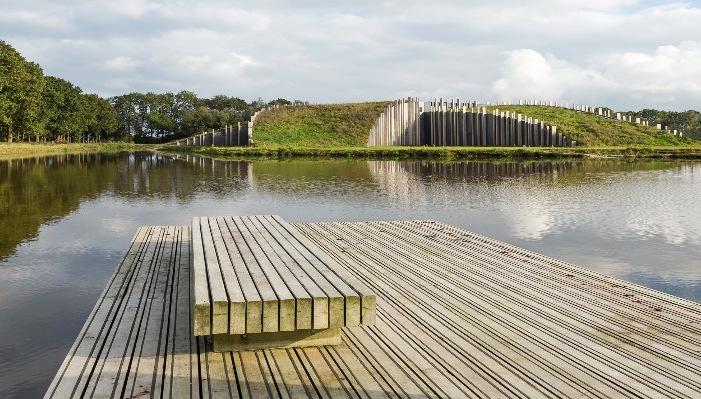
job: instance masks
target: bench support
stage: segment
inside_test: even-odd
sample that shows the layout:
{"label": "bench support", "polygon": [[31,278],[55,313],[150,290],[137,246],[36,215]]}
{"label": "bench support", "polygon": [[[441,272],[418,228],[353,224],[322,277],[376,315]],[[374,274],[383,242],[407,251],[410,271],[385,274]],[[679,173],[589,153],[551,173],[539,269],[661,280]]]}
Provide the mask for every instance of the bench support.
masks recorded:
{"label": "bench support", "polygon": [[213,336],[213,350],[216,352],[232,352],[265,349],[337,345],[342,344],[341,339],[340,328],[331,328],[322,330],[299,330],[287,332],[279,332],[261,333],[242,335],[217,334]]}

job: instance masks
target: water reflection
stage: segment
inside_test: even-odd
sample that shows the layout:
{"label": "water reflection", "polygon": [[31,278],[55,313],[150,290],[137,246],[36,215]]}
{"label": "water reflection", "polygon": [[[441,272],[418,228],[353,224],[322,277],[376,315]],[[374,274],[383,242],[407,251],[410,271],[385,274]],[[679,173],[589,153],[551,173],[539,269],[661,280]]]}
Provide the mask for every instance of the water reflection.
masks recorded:
{"label": "water reflection", "polygon": [[0,397],[34,397],[41,396],[136,229],[141,224],[187,224],[193,216],[257,214],[279,214],[291,221],[419,219],[436,219],[603,272],[701,302],[701,214],[694,208],[701,192],[701,164],[689,162],[630,162],[611,160],[573,160],[540,162],[334,161],[226,161],[185,155],[173,156],[147,153],[121,154],[68,155],[0,162]]}
{"label": "water reflection", "polygon": [[[106,192],[122,200],[154,203],[171,200],[184,204],[191,203],[198,192],[206,191],[222,198],[251,189],[250,162],[224,162],[198,157],[183,157],[184,162],[173,157],[150,153],[130,154],[75,154],[36,158],[0,161],[0,261],[12,254],[17,245],[21,242],[35,239],[42,224],[58,220],[77,210],[82,202],[93,200]],[[124,220],[105,218],[110,226],[121,231],[131,230],[133,226],[119,226]]]}

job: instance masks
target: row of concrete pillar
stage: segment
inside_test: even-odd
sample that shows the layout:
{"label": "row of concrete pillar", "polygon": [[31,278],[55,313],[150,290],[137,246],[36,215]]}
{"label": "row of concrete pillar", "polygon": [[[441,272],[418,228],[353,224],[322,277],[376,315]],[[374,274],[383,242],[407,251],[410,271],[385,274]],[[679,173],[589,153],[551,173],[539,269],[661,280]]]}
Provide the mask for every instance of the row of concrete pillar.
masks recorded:
{"label": "row of concrete pillar", "polygon": [[414,98],[406,98],[390,104],[371,129],[368,140],[368,146],[428,145],[433,146],[575,146],[576,142],[560,133],[555,126],[547,125],[538,119],[528,118],[513,112],[500,112],[497,108],[489,113],[485,107],[479,107],[475,101],[464,102],[459,100],[444,101],[440,99],[428,102],[421,102]]}
{"label": "row of concrete pillar", "polygon": [[[644,126],[651,126],[649,121],[645,118],[629,115],[619,112],[614,112],[610,109],[603,107],[592,107],[587,105],[563,103],[553,101],[531,100],[520,100],[516,102],[508,101],[499,101],[493,105],[520,105],[543,106],[553,107],[566,109],[589,113],[599,116],[626,122],[638,124]],[[683,137],[683,131],[670,128],[661,124],[656,124],[656,130],[662,130],[679,137]],[[488,101],[486,105],[491,105]]]}
{"label": "row of concrete pillar", "polygon": [[368,146],[397,146],[401,145],[416,146],[423,145],[422,140],[421,124],[419,122],[419,118],[422,110],[420,109],[421,103],[415,98],[408,98],[396,101],[388,106],[382,114],[380,115],[371,129],[368,140]]}
{"label": "row of concrete pillar", "polygon": [[253,126],[255,121],[260,114],[268,110],[283,107],[286,105],[274,105],[263,108],[255,112],[251,117],[250,122],[238,123],[236,126],[232,125],[225,125],[222,129],[218,130],[213,129],[210,131],[204,132],[185,138],[173,142],[174,145],[179,146],[249,146],[253,137]]}
{"label": "row of concrete pillar", "polygon": [[239,122],[236,126],[232,125],[225,125],[222,129],[218,130],[213,129],[207,132],[203,132],[186,138],[175,141],[173,145],[180,146],[245,146],[249,145],[252,128],[252,122],[247,122],[243,124]]}
{"label": "row of concrete pillar", "polygon": [[525,117],[513,112],[501,112],[497,109],[489,112],[483,107],[470,109],[466,107],[460,109],[452,109],[436,111],[426,111],[421,115],[423,130],[427,132],[424,138],[424,145],[445,146],[556,146],[572,146],[577,144],[558,131],[556,126],[548,125],[538,119]]}

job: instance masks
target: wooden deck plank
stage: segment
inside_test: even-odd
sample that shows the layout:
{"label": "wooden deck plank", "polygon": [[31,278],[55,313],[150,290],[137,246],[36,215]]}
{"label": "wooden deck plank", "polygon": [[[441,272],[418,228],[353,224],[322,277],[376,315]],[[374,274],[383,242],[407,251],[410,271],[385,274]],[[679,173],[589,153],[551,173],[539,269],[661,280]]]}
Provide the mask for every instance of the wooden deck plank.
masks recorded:
{"label": "wooden deck plank", "polygon": [[[422,287],[418,285],[427,278],[448,292],[456,292],[466,287],[457,287],[443,275],[432,268],[421,260],[396,247],[390,248],[383,252],[382,246],[385,241],[377,240],[378,244],[365,244],[368,250],[376,254],[381,253],[388,257],[392,257],[388,263],[399,266],[404,265],[404,271],[395,268],[394,274],[415,275],[413,279],[419,290],[440,300],[441,306],[453,306],[456,310],[474,303],[480,304],[472,310],[483,314],[480,319],[489,330],[483,330],[509,334],[508,326],[513,326],[515,332],[509,335],[509,342],[518,342],[523,347],[527,348],[527,354],[534,354],[539,352],[539,347],[532,337],[519,335],[519,331],[538,328],[536,324],[526,324],[519,319],[513,317],[517,312],[506,312],[498,306],[491,306],[504,300],[494,297],[485,300],[479,297],[471,296],[463,300],[446,295],[441,295],[440,289],[430,286]],[[569,367],[553,356],[533,361],[533,366],[528,368],[528,373],[537,373],[535,380],[546,380],[547,373],[555,372],[559,374],[561,369]],[[562,340],[563,335],[551,333],[559,328],[550,325],[548,319],[533,315],[532,320],[538,320],[538,324],[547,326],[542,328],[543,334],[549,335],[555,340]],[[621,371],[615,368],[610,368],[597,357],[588,357],[588,361],[603,367],[607,375],[616,375]],[[569,346],[569,353],[575,356],[579,356],[579,362],[584,365],[587,354],[579,353],[576,346]],[[448,317],[456,324],[461,324],[460,311],[454,313],[442,312],[444,317]],[[539,372],[543,365],[549,365],[550,370]],[[646,390],[645,384],[635,387],[639,390]],[[595,372],[599,368],[590,367],[589,372]],[[496,333],[491,333],[485,337],[497,337]],[[422,270],[415,274],[414,269]],[[402,256],[407,256],[408,260],[402,259]],[[499,288],[490,287],[492,291]],[[573,369],[569,371],[577,375]]]}
{"label": "wooden deck plank", "polygon": [[266,230],[266,232],[273,238],[269,241],[276,252],[294,276],[303,286],[306,291],[312,299],[312,310],[311,319],[307,322],[306,318],[298,318],[298,329],[320,329],[328,327],[328,296],[324,291],[307,272],[303,266],[292,257],[296,253],[295,249],[288,243],[268,221],[263,218],[256,218]]}
{"label": "wooden deck plank", "polygon": [[[500,279],[497,272],[491,272],[488,277],[497,279],[492,287],[489,282],[484,280],[474,283],[489,287],[489,292],[494,293],[504,290],[509,293],[518,293],[525,298],[532,297],[530,303],[522,303],[522,309],[533,308],[536,313],[530,317],[550,315],[550,319],[546,321],[563,318],[564,322],[560,324],[567,327],[559,327],[555,325],[549,325],[549,331],[559,331],[563,334],[569,336],[572,331],[564,331],[564,328],[575,331],[574,337],[580,337],[598,342],[600,346],[600,353],[608,353],[609,357],[617,358],[620,353],[636,353],[636,363],[642,366],[655,367],[665,376],[663,367],[668,370],[667,375],[674,379],[679,379],[684,384],[695,384],[695,377],[694,369],[688,370],[687,364],[691,359],[687,356],[674,360],[668,352],[658,352],[654,344],[660,341],[646,343],[636,334],[628,334],[624,337],[619,334],[620,326],[613,324],[608,325],[593,318],[589,318],[581,312],[567,314],[569,309],[563,308],[556,312],[552,310],[557,308],[560,302],[565,302],[567,298],[557,298],[550,304],[551,298],[539,295],[537,287],[531,287],[529,292],[522,291],[527,283],[516,285],[506,279]],[[602,332],[619,339],[609,340],[602,339]],[[470,278],[479,275],[477,271],[470,273]],[[633,347],[631,341],[635,339],[638,341]],[[645,370],[641,369],[642,376],[646,374]],[[482,261],[493,261],[493,258],[486,259]],[[620,359],[612,362],[615,364],[619,363]],[[473,255],[475,259],[479,259],[478,255]],[[643,351],[635,351],[644,347]],[[423,250],[422,255],[428,251]],[[458,269],[453,272],[460,273]],[[445,255],[445,251],[440,252]],[[407,247],[411,249],[416,247]]]}
{"label": "wooden deck plank", "polygon": [[[426,347],[435,347],[448,344],[451,350],[455,351],[457,356],[463,355],[462,363],[465,370],[478,369],[488,371],[488,375],[481,375],[470,380],[476,387],[475,391],[479,392],[484,391],[488,392],[493,385],[500,386],[499,392],[506,392],[506,397],[538,397],[538,391],[522,393],[516,386],[522,380],[501,364],[478,342],[463,339],[450,330],[445,328],[443,315],[434,308],[427,310],[421,306],[428,300],[422,296],[417,296],[415,289],[404,280],[395,281],[390,278],[396,272],[384,270],[378,262],[359,253],[349,251],[348,246],[341,247],[334,238],[338,232],[324,229],[325,225],[317,226],[319,235],[315,235],[310,231],[303,229],[309,236],[318,238],[329,237],[331,246],[324,248],[331,254],[339,256],[338,260],[357,258],[344,263],[348,265],[356,264],[373,269],[362,271],[370,280],[373,287],[383,300],[378,306],[378,310],[387,314],[404,313],[411,314],[427,322],[419,328],[433,327],[437,329],[437,339],[423,342]],[[455,383],[462,383],[466,380],[456,379]],[[479,336],[480,332],[475,330],[475,335]],[[428,303],[437,303],[429,299]],[[360,335],[364,332],[360,331],[356,335]],[[430,277],[425,280],[430,283]]]}
{"label": "wooden deck plank", "polygon": [[313,325],[314,329],[322,329],[342,326],[344,324],[345,314],[344,308],[345,304],[344,294],[340,292],[334,284],[329,281],[327,276],[320,272],[311,261],[309,257],[304,255],[307,251],[278,221],[272,218],[266,218],[271,226],[271,232],[279,242],[285,242],[288,247],[290,256],[295,260],[314,283],[322,289],[328,298],[328,309],[326,314],[322,312],[315,312]]}
{"label": "wooden deck plank", "polygon": [[[293,264],[288,257],[284,257],[286,253],[256,218],[248,218],[255,230],[255,234],[256,238],[269,260],[273,265],[288,288],[295,301],[295,307],[294,324],[291,329],[311,329],[312,321],[312,298],[294,272],[294,268]],[[323,296],[323,292],[318,290],[319,296]],[[318,288],[312,281],[312,287]]]}
{"label": "wooden deck plank", "polygon": [[154,283],[146,301],[145,310],[140,321],[141,326],[137,327],[138,332],[132,357],[132,362],[126,372],[126,382],[123,392],[130,397],[148,396],[154,389],[153,378],[159,374],[155,371],[163,359],[163,346],[167,337],[162,337],[165,332],[164,326],[166,321],[166,302],[169,298],[169,284],[172,278],[172,273],[176,270],[171,263],[174,259],[177,243],[175,239],[175,227],[171,226],[165,228],[162,251],[154,277]]}
{"label": "wooden deck plank", "polygon": [[100,349],[100,337],[108,331],[105,322],[110,319],[110,314],[117,311],[120,294],[128,290],[130,278],[144,254],[153,233],[153,228],[146,226],[140,226],[137,231],[124,257],[110,279],[74,343],[68,353],[46,393],[46,397],[68,397],[75,393],[78,384],[85,372],[89,372],[95,359],[95,355]]}
{"label": "wooden deck plank", "polygon": [[212,306],[208,284],[204,284],[208,280],[206,264],[202,240],[202,233],[201,218],[197,217],[192,220],[192,249],[192,271],[194,280],[202,283],[194,285],[193,289],[194,303],[195,301],[193,319],[195,335],[202,336],[208,335],[212,333],[211,324]]}
{"label": "wooden deck plank", "polygon": [[232,237],[243,259],[251,277],[251,280],[259,294],[262,302],[261,325],[261,330],[252,331],[251,329],[247,329],[249,333],[258,332],[274,332],[279,331],[279,304],[278,299],[272,287],[265,274],[248,245],[246,241],[247,232],[241,230],[241,222],[235,218],[225,218],[225,221],[229,228]]}
{"label": "wooden deck plank", "polygon": [[245,352],[237,352],[241,360],[241,371],[245,379],[250,399],[251,398],[258,398],[273,397],[273,392],[275,392],[275,387],[269,385],[261,371],[261,366],[256,352],[250,351]]}
{"label": "wooden deck plank", "polygon": [[[169,302],[172,320],[170,325],[172,333],[168,336],[165,344],[168,355],[163,372],[163,377],[162,389],[164,398],[180,395],[191,398],[199,389],[199,377],[197,373],[197,366],[193,367],[194,354],[196,350],[192,319],[192,314],[190,310],[194,303],[191,299],[190,253],[190,226],[179,227],[180,237],[177,258],[178,271],[176,277],[177,287],[172,291],[174,295]],[[154,391],[159,392],[158,385]]]}
{"label": "wooden deck plank", "polygon": [[155,227],[151,245],[142,262],[144,267],[139,268],[138,273],[131,284],[126,299],[126,303],[122,305],[116,319],[112,320],[111,330],[103,342],[104,350],[98,356],[91,373],[84,382],[86,384],[82,389],[85,395],[96,397],[108,397],[115,394],[120,395],[125,385],[124,375],[133,359],[133,349],[139,332],[138,327],[153,283],[153,279],[163,247],[163,238],[166,230],[161,227]]}
{"label": "wooden deck plank", "polygon": [[[309,397],[310,395],[306,388],[306,385],[302,377],[295,368],[289,353],[291,349],[272,349],[267,352],[269,353],[275,368],[275,374],[276,378],[284,388],[285,393],[284,396],[294,399],[300,399]],[[283,388],[280,389],[282,392]]]}
{"label": "wooden deck plank", "polygon": [[277,331],[296,331],[296,313],[295,309],[296,303],[295,298],[281,277],[276,266],[282,266],[279,264],[273,265],[270,258],[275,255],[269,248],[264,240],[261,240],[260,235],[247,216],[234,218],[236,224],[241,230],[249,248],[265,276],[270,287],[277,299],[278,305],[278,314],[276,315]]}
{"label": "wooden deck plank", "polygon": [[[208,218],[199,218],[199,223],[204,257],[207,271],[207,280],[201,280],[197,279],[198,275],[196,273],[196,285],[204,284],[206,283],[209,289],[211,302],[210,314],[211,320],[211,334],[218,334],[227,333],[229,329],[229,301],[218,256],[214,245],[211,226]],[[194,259],[198,259],[196,253]]]}
{"label": "wooden deck plank", "polygon": [[[322,250],[332,261],[315,256],[320,263],[332,264],[377,294],[377,326],[343,328],[343,345],[334,347],[283,349],[221,354],[212,352],[208,337],[194,337],[195,265],[191,265],[190,228],[141,227],[47,391],[48,397],[115,397],[142,394],[158,397],[255,397],[363,397],[575,398],[586,397],[611,398],[701,398],[701,356],[695,344],[701,341],[699,305],[583,269],[439,223],[410,221],[400,222],[320,223],[292,225],[316,251]],[[318,271],[296,237],[264,217],[248,218],[240,224],[247,232],[243,245],[259,248],[249,253],[278,267],[303,261],[303,266]],[[297,270],[286,268],[297,283],[313,298]],[[211,241],[216,254],[222,249],[217,237]],[[642,304],[621,293],[632,293]],[[231,256],[232,266],[243,261]],[[655,311],[648,306],[661,306],[664,311]]]}
{"label": "wooden deck plank", "polygon": [[[345,311],[343,324],[337,324],[351,326],[360,325],[363,318],[362,311],[367,312],[364,316],[367,325],[371,325],[374,320],[375,294],[363,283],[350,275],[330,257],[322,251],[306,237],[300,233],[297,229],[278,216],[272,216],[268,218],[277,222],[293,240],[300,244],[301,252],[307,259],[345,298]],[[364,301],[361,307],[361,300]]]}
{"label": "wooden deck plank", "polygon": [[224,221],[220,218],[207,218],[211,233],[219,264],[229,303],[228,316],[229,321],[228,334],[245,334],[246,307],[245,298],[233,265],[224,241],[220,228],[220,222]]}
{"label": "wooden deck plank", "polygon": [[255,286],[254,282],[243,257],[233,237],[233,233],[224,218],[217,218],[218,222],[225,244],[246,303],[245,324],[247,333],[252,333],[262,332],[263,313],[261,296]]}
{"label": "wooden deck plank", "polygon": [[[171,277],[167,284],[167,290],[163,302],[163,320],[159,346],[160,360],[154,367],[154,371],[151,376],[153,386],[150,392],[157,392],[164,391],[166,385],[170,386],[172,373],[173,359],[173,350],[170,344],[174,342],[173,335],[175,334],[177,315],[174,313],[178,302],[178,292],[180,285],[181,272],[180,259],[182,240],[182,232],[183,228],[179,226],[174,226],[174,247],[172,253],[172,258]],[[166,370],[172,370],[167,374]]]}

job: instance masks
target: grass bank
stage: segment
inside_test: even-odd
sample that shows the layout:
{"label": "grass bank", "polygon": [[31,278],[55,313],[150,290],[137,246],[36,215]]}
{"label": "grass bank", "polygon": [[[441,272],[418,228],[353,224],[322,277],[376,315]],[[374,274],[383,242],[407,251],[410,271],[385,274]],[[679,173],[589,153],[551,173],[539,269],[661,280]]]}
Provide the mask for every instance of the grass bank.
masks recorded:
{"label": "grass bank", "polygon": [[364,147],[367,143],[369,131],[375,121],[386,107],[389,102],[367,102],[365,103],[305,105],[273,109],[262,112],[257,118],[254,125],[253,140],[254,145],[260,147],[280,146],[291,147]]}
{"label": "grass bank", "polygon": [[561,148],[553,147],[332,147],[202,147],[165,146],[159,148],[159,151],[188,153],[223,158],[241,159],[256,158],[309,158],[318,159],[341,158],[374,159],[428,159],[459,160],[488,159],[543,159],[601,157],[652,158],[701,159],[701,145],[688,145],[686,146],[613,146]]}
{"label": "grass bank", "polygon": [[50,155],[74,153],[95,153],[100,152],[105,153],[109,153],[125,151],[146,151],[155,149],[157,146],[151,145],[124,143],[95,143],[57,144],[13,143],[0,143],[0,159],[20,158],[46,155]]}
{"label": "grass bank", "polygon": [[493,106],[487,108],[516,112],[528,117],[536,118],[543,121],[547,124],[556,125],[559,131],[576,141],[581,145],[586,146],[679,146],[692,145],[694,140],[687,138],[680,138],[668,133],[633,123],[614,120],[586,113],[560,108],[537,106]]}

